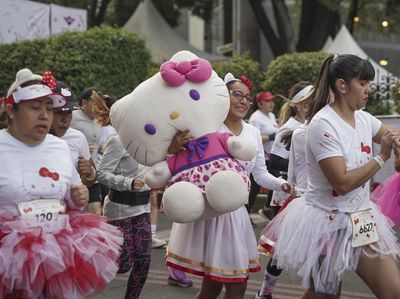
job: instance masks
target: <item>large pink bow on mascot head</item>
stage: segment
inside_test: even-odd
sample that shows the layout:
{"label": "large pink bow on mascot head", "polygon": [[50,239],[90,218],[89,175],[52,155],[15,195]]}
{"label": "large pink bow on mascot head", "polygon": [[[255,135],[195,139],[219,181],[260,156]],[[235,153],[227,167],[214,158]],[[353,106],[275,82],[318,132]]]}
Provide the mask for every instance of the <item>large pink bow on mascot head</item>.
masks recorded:
{"label": "large pink bow on mascot head", "polygon": [[173,62],[175,61],[168,61],[162,64],[160,68],[160,73],[163,79],[168,85],[173,86],[180,86],[187,80],[191,81],[195,83],[199,83],[205,81],[209,79],[212,73],[212,66],[207,60],[199,58],[189,61]]}

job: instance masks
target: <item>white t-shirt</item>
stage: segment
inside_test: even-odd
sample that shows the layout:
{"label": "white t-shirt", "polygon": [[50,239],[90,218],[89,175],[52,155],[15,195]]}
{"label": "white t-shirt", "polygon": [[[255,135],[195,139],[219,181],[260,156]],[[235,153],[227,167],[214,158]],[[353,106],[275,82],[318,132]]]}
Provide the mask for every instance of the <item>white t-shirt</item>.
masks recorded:
{"label": "white t-shirt", "polygon": [[288,175],[288,182],[295,185],[300,196],[306,191],[308,182],[308,177],[306,161],[306,126],[307,125],[303,124],[293,131],[289,156]]}
{"label": "white t-shirt", "polygon": [[[101,136],[99,146],[99,152],[96,157],[96,165],[100,165],[101,160],[103,157],[104,152],[104,148],[106,144],[108,141],[109,137],[113,136],[118,134],[114,127],[110,126],[112,125],[108,125],[106,126],[102,126],[101,129]],[[100,153],[101,151],[102,153],[102,154]]]}
{"label": "white t-shirt", "polygon": [[[250,124],[259,129],[261,135],[269,135],[275,133],[276,133],[279,128],[279,125],[277,124],[275,115],[271,112],[268,113],[268,116],[259,110],[257,110],[250,116],[249,120],[249,124]],[[269,160],[269,155],[271,152],[272,147],[273,143],[273,140],[270,140],[263,143],[265,158],[265,160]]]}
{"label": "white t-shirt", "polygon": [[34,146],[30,146],[16,139],[5,130],[0,130],[0,151],[2,160],[0,171],[0,215],[5,216],[16,216],[20,215],[17,205],[20,202],[38,199],[53,199],[66,200],[69,206],[75,207],[70,198],[70,186],[73,184],[80,184],[81,180],[70,158],[70,151],[66,142],[48,133],[41,144]]}
{"label": "white t-shirt", "polygon": [[289,157],[289,152],[290,151],[286,150],[286,146],[281,142],[282,137],[286,135],[288,133],[293,131],[302,124],[294,118],[292,117],[281,127],[280,127],[276,133],[275,140],[274,140],[271,152],[273,154],[281,157],[284,159],[288,159]]}
{"label": "white t-shirt", "polygon": [[96,165],[96,167],[98,166],[96,163],[96,157],[98,153],[99,148],[101,139],[101,126],[94,121],[96,120],[91,119],[81,110],[76,110],[72,112],[72,116],[71,127],[83,133],[85,136],[89,145],[93,147],[93,151],[91,154],[92,158]]}
{"label": "white t-shirt", "polygon": [[355,112],[355,129],[341,118],[328,104],[318,112],[313,118],[307,131],[306,148],[307,163],[309,176],[308,189],[305,195],[306,200],[316,206],[328,211],[336,210],[342,212],[352,212],[370,208],[370,194],[369,181],[343,196],[338,195],[333,189],[325,177],[320,168],[318,162],[324,159],[337,156],[342,156],[345,160],[347,170],[349,170],[360,167],[373,158],[372,147],[372,139],[377,133],[381,126],[381,122],[370,114],[361,110]]}
{"label": "white t-shirt", "polygon": [[[253,126],[243,121],[242,122],[243,129],[239,136],[253,142],[256,146],[257,152],[255,157],[250,161],[244,161],[238,160],[240,163],[249,174],[253,174],[254,178],[258,185],[271,190],[281,190],[281,184],[286,181],[274,177],[274,176],[269,173],[266,167],[264,157],[264,153],[261,136],[259,130]],[[228,132],[234,134],[224,124],[219,131],[222,132]]]}
{"label": "white t-shirt", "polygon": [[77,170],[79,158],[80,156],[87,160],[92,156],[90,156],[89,147],[87,140],[83,133],[75,129],[71,128],[69,128],[66,132],[61,138],[62,139],[67,143],[70,149],[71,155],[72,160]]}

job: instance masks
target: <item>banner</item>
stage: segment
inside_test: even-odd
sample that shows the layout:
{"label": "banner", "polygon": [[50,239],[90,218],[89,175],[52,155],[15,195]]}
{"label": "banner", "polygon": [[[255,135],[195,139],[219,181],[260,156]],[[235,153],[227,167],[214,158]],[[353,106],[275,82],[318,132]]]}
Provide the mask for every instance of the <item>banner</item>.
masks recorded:
{"label": "banner", "polygon": [[52,35],[66,31],[86,31],[87,27],[87,15],[86,10],[74,8],[65,7],[53,4],[51,4],[51,17],[50,26]]}
{"label": "banner", "polygon": [[0,43],[10,43],[18,41],[25,40],[48,37],[50,33],[49,21],[50,17],[50,5],[30,1],[18,0],[0,0]]}

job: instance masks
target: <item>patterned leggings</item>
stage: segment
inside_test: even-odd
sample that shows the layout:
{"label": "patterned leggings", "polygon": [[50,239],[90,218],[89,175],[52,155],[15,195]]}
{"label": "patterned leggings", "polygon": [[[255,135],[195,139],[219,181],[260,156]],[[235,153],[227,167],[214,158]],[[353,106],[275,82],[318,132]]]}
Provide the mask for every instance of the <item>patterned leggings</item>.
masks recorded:
{"label": "patterned leggings", "polygon": [[120,257],[120,266],[119,273],[125,273],[131,270],[127,285],[127,288],[124,299],[134,299],[139,298],[142,288],[146,280],[150,266],[151,256],[151,246],[152,242],[150,218],[150,213],[145,213],[140,215],[132,217],[116,220],[112,220],[110,223],[121,228],[124,236],[124,243]]}

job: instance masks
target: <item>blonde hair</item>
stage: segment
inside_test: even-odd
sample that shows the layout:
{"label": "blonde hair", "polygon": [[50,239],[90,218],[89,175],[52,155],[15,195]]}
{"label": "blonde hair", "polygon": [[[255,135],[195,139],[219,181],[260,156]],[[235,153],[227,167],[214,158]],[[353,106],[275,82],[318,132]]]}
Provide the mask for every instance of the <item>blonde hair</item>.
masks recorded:
{"label": "blonde hair", "polygon": [[100,124],[102,126],[106,126],[110,124],[111,123],[109,115],[110,111],[106,104],[100,96],[94,89],[90,98],[91,98],[93,107],[93,111],[95,115],[96,122]]}
{"label": "blonde hair", "polygon": [[288,119],[294,115],[295,115],[295,110],[296,108],[289,105],[289,103],[285,102],[287,103],[284,103],[280,110],[278,125],[280,126],[284,125],[288,120]]}

